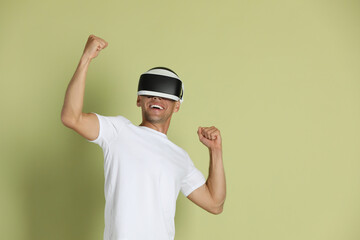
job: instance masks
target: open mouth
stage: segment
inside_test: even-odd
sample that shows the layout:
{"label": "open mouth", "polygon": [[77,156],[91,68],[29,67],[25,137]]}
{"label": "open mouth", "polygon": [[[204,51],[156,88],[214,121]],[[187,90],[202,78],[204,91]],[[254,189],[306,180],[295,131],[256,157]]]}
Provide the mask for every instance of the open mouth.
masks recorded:
{"label": "open mouth", "polygon": [[150,105],[150,108],[154,109],[158,109],[162,110],[165,109],[161,106],[157,105],[153,104],[155,105]]}

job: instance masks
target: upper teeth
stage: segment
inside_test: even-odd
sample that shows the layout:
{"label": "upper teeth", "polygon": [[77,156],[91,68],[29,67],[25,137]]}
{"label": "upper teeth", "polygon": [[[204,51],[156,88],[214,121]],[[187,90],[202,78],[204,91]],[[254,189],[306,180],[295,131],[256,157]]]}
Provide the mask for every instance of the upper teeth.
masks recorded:
{"label": "upper teeth", "polygon": [[158,105],[151,105],[151,108],[155,108],[162,109],[164,108]]}

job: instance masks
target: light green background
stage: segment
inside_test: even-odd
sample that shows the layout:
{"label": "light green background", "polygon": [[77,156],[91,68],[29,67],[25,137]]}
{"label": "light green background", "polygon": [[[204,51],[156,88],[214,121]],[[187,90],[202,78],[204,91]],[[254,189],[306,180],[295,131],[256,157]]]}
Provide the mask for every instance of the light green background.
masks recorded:
{"label": "light green background", "polygon": [[140,110],[135,106],[137,82],[141,73],[154,66],[167,66],[176,71],[185,83],[185,96],[180,112],[174,115],[168,135],[170,139],[188,152],[196,165],[207,178],[209,165],[208,152],[197,139],[196,131],[198,126],[218,126],[223,136],[224,162],[227,184],[227,196],[223,214],[213,215],[200,208],[180,194],[178,198],[176,216],[176,240],[223,239],[268,240],[360,240],[360,43],[360,2],[348,0],[324,1],[113,1],[69,1],[23,1],[0,1],[0,104],[1,108],[0,177],[0,238],[15,240],[102,240],[104,227],[103,158],[102,149],[61,124],[60,115],[66,88],[76,68],[88,36],[94,33],[110,43],[91,64],[88,73],[84,104],[84,112],[95,112],[105,115],[124,115],[136,124],[140,123]]}

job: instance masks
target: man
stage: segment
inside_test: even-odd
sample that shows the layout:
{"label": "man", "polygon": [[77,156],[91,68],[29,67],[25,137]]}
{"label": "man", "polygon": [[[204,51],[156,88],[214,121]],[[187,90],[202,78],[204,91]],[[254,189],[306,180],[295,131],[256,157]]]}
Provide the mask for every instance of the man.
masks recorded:
{"label": "man", "polygon": [[67,89],[61,115],[61,119],[64,125],[74,130],[89,141],[97,144],[102,147],[104,154],[105,194],[106,203],[105,208],[105,221],[104,240],[174,240],[175,230],[174,221],[177,197],[180,191],[190,200],[210,213],[217,214],[222,212],[226,194],[225,172],[223,166],[221,136],[219,130],[214,127],[199,127],[197,132],[200,140],[209,150],[210,156],[210,162],[209,175],[206,181],[203,175],[194,165],[187,153],[168,139],[166,135],[169,127],[172,114],[178,112],[183,98],[183,85],[177,74],[170,69],[161,67],[151,69],[140,76],[136,105],[142,109],[142,121],[140,125],[136,126],[123,116],[103,116],[96,113],[82,113],[86,74],[90,63],[108,43],[99,37],[90,35],[79,63]]}

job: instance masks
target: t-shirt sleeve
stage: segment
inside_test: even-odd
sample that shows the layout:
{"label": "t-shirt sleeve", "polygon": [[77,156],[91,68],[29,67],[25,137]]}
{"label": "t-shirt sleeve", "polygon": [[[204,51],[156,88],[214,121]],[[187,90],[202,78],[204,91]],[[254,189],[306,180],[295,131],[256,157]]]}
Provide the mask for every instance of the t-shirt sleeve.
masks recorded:
{"label": "t-shirt sleeve", "polygon": [[206,180],[204,176],[201,171],[197,169],[191,159],[189,157],[189,161],[188,172],[187,174],[182,181],[181,187],[181,191],[186,198],[191,192],[192,192],[204,184],[205,184]]}
{"label": "t-shirt sleeve", "polygon": [[99,123],[99,134],[97,138],[93,140],[88,140],[86,141],[92,142],[99,145],[99,146],[103,148],[115,139],[121,131],[124,126],[131,121],[122,116],[103,116],[99,114],[92,112],[98,117]]}

